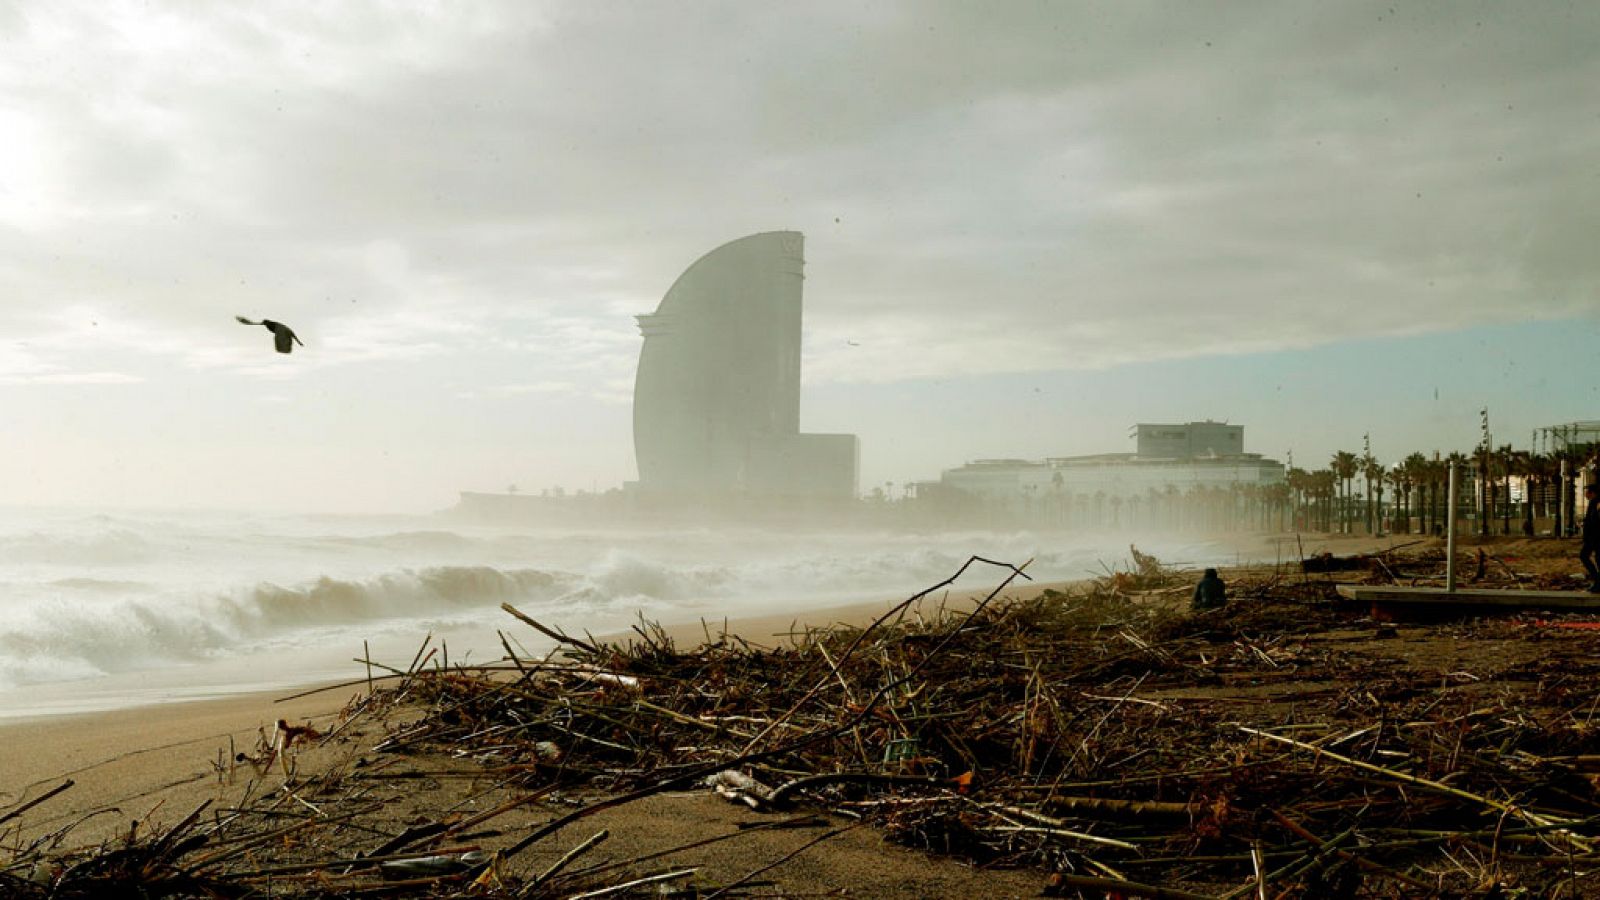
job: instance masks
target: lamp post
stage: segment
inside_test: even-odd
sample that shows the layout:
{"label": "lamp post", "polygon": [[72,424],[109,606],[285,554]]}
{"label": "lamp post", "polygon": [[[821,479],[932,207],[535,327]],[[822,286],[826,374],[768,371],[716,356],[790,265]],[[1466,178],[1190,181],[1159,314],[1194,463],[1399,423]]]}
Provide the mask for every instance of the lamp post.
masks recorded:
{"label": "lamp post", "polygon": [[1456,588],[1455,557],[1457,479],[1457,463],[1453,460],[1449,463],[1448,472],[1447,501],[1447,554],[1446,587],[1447,593],[1454,593]]}

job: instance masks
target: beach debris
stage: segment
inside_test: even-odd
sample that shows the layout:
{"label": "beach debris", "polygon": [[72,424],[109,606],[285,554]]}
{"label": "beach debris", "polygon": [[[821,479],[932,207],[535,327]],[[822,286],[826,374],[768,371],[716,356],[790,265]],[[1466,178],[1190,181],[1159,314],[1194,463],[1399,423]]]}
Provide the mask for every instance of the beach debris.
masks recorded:
{"label": "beach debris", "polygon": [[1347,556],[1337,556],[1330,552],[1324,552],[1304,558],[1301,562],[1302,571],[1306,573],[1325,573],[1355,571],[1365,571],[1372,567],[1374,558],[1367,554],[1355,554]]}
{"label": "beach debris", "polygon": [[284,719],[279,718],[275,723],[272,747],[280,755],[291,751],[296,743],[302,744],[319,738],[323,735],[311,725],[292,726]]}
{"label": "beach debris", "polygon": [[286,776],[292,775],[292,760],[295,755],[293,749],[296,743],[303,744],[322,737],[322,734],[310,725],[292,726],[284,719],[280,718],[275,723],[273,737],[270,746],[270,755],[276,758]]}
{"label": "beach debris", "polygon": [[712,774],[706,780],[706,784],[717,793],[730,801],[744,804],[753,809],[760,809],[771,804],[773,795],[772,789],[746,774],[732,770],[723,770]]}
{"label": "beach debris", "polygon": [[0,824],[19,817],[31,809],[74,787],[76,782],[69,778],[55,787],[26,802],[21,803],[10,810],[0,815]]}
{"label": "beach debris", "polygon": [[[511,652],[494,663],[445,665],[423,644],[407,669],[393,668],[349,714],[383,723],[384,737],[339,763],[310,764],[335,748],[327,738],[284,741],[306,756],[293,789],[265,784],[224,812],[70,857],[31,848],[0,855],[0,889],[21,897],[88,896],[81,884],[168,885],[216,895],[458,897],[788,896],[767,879],[798,855],[856,827],[875,827],[894,842],[987,866],[1032,869],[1046,895],[1070,897],[1575,897],[1600,895],[1600,734],[1592,688],[1600,673],[1600,631],[1530,626],[1519,619],[1458,619],[1378,632],[1362,611],[1340,603],[1332,582],[1283,578],[1281,571],[1230,572],[1235,601],[1223,615],[1191,616],[1183,596],[1130,603],[1113,572],[1066,589],[1011,593],[1023,564],[985,597],[957,603],[930,589],[892,607],[869,626],[796,629],[765,647],[723,633],[687,650],[648,626],[620,643],[565,635],[545,658]],[[667,792],[709,789],[757,812],[756,821],[725,834],[630,858],[592,861],[607,832],[571,828],[591,816]],[[806,829],[788,853],[743,875],[717,875],[689,850],[778,828]],[[378,824],[386,786],[471,782],[475,803],[432,812],[400,828]],[[1386,554],[1387,566],[1417,580],[1443,577],[1441,553]],[[1171,570],[1137,561],[1127,571],[1147,579]],[[24,874],[54,871],[48,890]]]}
{"label": "beach debris", "polygon": [[405,879],[453,874],[477,867],[488,861],[488,856],[480,851],[467,851],[459,853],[440,854],[399,859],[381,863],[379,867],[382,875],[387,878]]}

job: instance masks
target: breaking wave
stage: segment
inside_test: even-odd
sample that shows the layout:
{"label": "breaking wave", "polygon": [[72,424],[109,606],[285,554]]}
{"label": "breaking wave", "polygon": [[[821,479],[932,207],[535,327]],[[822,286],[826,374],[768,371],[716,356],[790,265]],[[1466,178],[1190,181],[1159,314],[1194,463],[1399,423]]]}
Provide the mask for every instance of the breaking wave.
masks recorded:
{"label": "breaking wave", "polygon": [[501,570],[490,567],[435,567],[385,573],[369,579],[351,580],[322,577],[294,587],[264,582],[238,591],[207,597],[172,597],[122,590],[103,602],[83,602],[82,587],[103,595],[118,583],[76,579],[77,584],[56,586],[80,589],[56,591],[0,626],[0,687],[142,670],[167,664],[196,662],[235,652],[241,647],[293,643],[298,637],[343,626],[467,614],[509,602],[537,607],[571,589],[572,576],[535,569]]}
{"label": "breaking wave", "polygon": [[[247,671],[258,654],[292,650],[321,668],[307,678],[342,672],[369,637],[376,656],[384,643],[413,648],[424,633],[450,634],[451,656],[468,651],[493,657],[502,652],[495,631],[511,626],[499,604],[508,602],[545,623],[574,633],[624,630],[636,615],[665,622],[791,612],[846,602],[902,598],[947,578],[973,553],[1013,562],[1034,559],[1029,573],[1042,580],[1080,577],[1100,569],[1095,560],[1123,558],[1126,545],[1027,533],[919,534],[698,528],[639,531],[441,527],[440,519],[275,517],[222,513],[94,515],[0,510],[0,716],[24,704],[26,691],[3,696],[8,687],[135,672],[169,672],[179,680],[247,687],[256,673],[215,675],[226,663]],[[999,581],[994,570],[980,567],[954,588],[990,587]],[[102,689],[139,703],[139,681],[129,680]]]}
{"label": "breaking wave", "polygon": [[415,615],[434,615],[504,602],[546,599],[559,591],[571,578],[533,569],[504,571],[489,567],[442,567],[389,573],[362,582],[323,577],[310,584],[294,588],[262,583],[241,596],[223,599],[219,613],[240,634],[265,634],[310,626],[333,625]]}
{"label": "breaking wave", "polygon": [[0,536],[0,565],[26,564],[121,566],[149,562],[159,554],[159,549],[146,537],[125,528],[112,528],[84,534],[55,534],[43,532],[30,532]]}

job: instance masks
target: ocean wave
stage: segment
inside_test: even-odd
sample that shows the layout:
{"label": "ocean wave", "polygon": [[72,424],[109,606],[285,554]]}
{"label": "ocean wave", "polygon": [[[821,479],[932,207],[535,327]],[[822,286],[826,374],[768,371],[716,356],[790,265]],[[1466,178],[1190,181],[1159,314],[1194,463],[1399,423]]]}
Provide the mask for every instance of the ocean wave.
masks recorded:
{"label": "ocean wave", "polygon": [[726,566],[706,565],[678,566],[644,555],[613,548],[606,552],[587,574],[588,586],[609,598],[645,597],[662,601],[692,600],[723,593],[739,580],[738,573]]}
{"label": "ocean wave", "polygon": [[316,625],[342,624],[375,619],[432,614],[520,600],[541,600],[557,595],[571,580],[571,576],[533,569],[507,571],[485,566],[451,567],[398,571],[363,580],[348,580],[325,577],[293,588],[265,583],[222,601],[219,613],[242,632],[266,632]]}
{"label": "ocean wave", "polygon": [[341,626],[492,611],[502,602],[525,603],[538,607],[572,588],[574,576],[536,569],[502,570],[489,567],[435,567],[390,572],[366,579],[319,578],[295,586],[264,583],[207,598],[120,594],[109,600],[82,602],[80,593],[63,591],[11,617],[0,629],[0,684],[14,685],[125,672],[232,655],[250,646]]}
{"label": "ocean wave", "polygon": [[[342,661],[368,637],[411,640],[438,624],[465,635],[488,635],[479,655],[499,653],[494,630],[511,624],[497,606],[509,601],[540,621],[576,633],[625,628],[636,614],[663,621],[793,611],[842,602],[904,598],[948,578],[973,554],[1015,563],[1033,558],[1029,573],[1040,580],[1086,576],[1125,558],[1127,545],[1108,540],[1089,542],[1030,532],[923,535],[895,533],[782,533],[752,529],[675,529],[667,534],[434,528],[390,521],[330,522],[210,515],[143,521],[106,517],[0,518],[0,687],[219,660],[264,649],[315,647]],[[953,587],[962,590],[997,585],[1006,572],[978,565]],[[1176,547],[1143,547],[1164,557]]]}
{"label": "ocean wave", "polygon": [[85,533],[54,533],[37,531],[0,535],[0,565],[20,563],[95,567],[129,565],[147,562],[158,556],[158,548],[144,536],[124,528],[111,528]]}
{"label": "ocean wave", "polygon": [[162,610],[159,606],[137,601],[122,601],[106,607],[54,603],[35,608],[28,620],[0,629],[0,683],[11,686],[119,673],[201,660],[228,646],[235,638],[202,617],[187,613]]}
{"label": "ocean wave", "polygon": [[418,530],[356,536],[328,536],[317,539],[330,544],[340,546],[353,546],[411,553],[458,554],[477,549],[483,544],[479,540],[453,531],[433,530]]}
{"label": "ocean wave", "polygon": [[117,593],[126,594],[147,590],[150,586],[147,582],[112,579],[102,579],[87,577],[70,577],[47,582],[43,587],[95,593]]}

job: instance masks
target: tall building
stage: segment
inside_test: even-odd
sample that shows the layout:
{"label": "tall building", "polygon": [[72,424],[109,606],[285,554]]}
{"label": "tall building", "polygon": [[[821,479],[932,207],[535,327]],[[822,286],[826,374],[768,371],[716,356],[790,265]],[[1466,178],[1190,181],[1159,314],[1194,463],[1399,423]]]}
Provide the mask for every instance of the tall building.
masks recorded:
{"label": "tall building", "polygon": [[692,264],[668,290],[654,313],[637,317],[643,340],[634,395],[634,438],[641,493],[709,498],[732,494],[849,499],[857,489],[859,449],[854,434],[804,434],[799,431],[803,256],[803,236],[797,232],[770,232],[744,237],[716,248]]}

